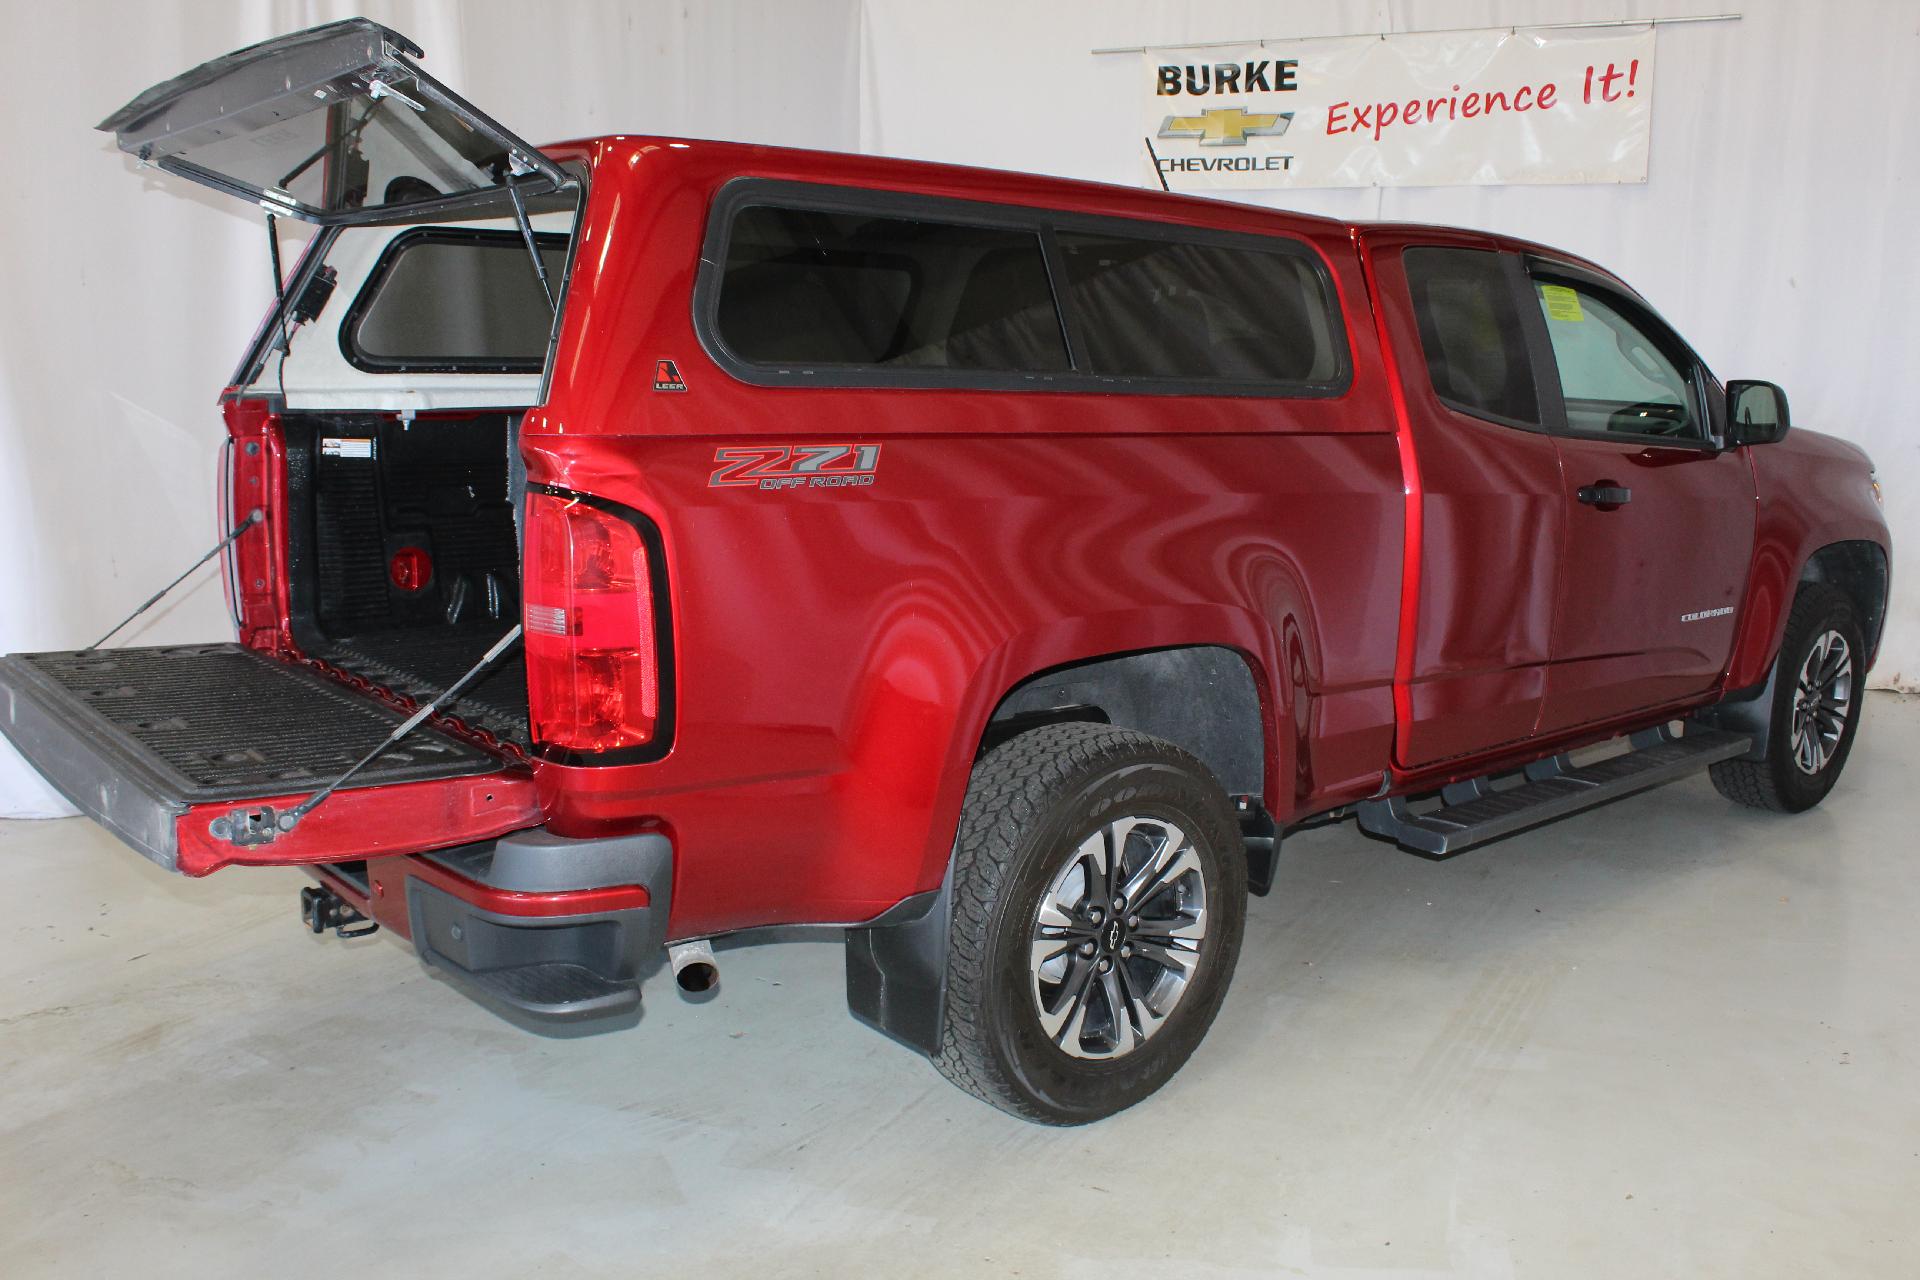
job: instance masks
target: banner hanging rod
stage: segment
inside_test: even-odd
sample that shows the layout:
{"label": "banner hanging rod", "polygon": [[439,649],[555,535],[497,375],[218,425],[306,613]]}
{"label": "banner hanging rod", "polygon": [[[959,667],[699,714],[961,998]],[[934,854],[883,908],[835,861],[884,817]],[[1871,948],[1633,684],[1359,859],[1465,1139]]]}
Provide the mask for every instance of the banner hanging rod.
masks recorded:
{"label": "banner hanging rod", "polygon": [[[1632,27],[1739,21],[1743,15],[1735,13],[1712,15],[1696,15],[1661,18],[1627,19],[1508,25],[1509,31]],[[1092,49],[1091,54],[1097,56],[1145,53],[1151,49],[1181,50],[1229,47],[1250,44],[1262,45],[1296,39],[1354,38],[1348,37],[1277,37],[1273,38],[1185,43],[1173,43]],[[1479,30],[1498,30],[1503,24],[1489,24],[1481,26],[1415,30],[1400,32],[1372,32],[1355,34],[1378,36],[1383,39],[1391,35],[1443,34]]]}

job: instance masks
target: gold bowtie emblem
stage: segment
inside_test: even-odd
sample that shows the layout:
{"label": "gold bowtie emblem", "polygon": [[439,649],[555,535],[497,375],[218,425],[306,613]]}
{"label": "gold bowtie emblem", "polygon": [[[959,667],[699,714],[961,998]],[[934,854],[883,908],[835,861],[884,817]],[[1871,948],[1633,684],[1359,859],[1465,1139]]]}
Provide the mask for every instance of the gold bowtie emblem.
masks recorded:
{"label": "gold bowtie emblem", "polygon": [[1246,112],[1243,108],[1236,106],[1202,111],[1199,115],[1166,117],[1159,131],[1161,138],[1197,138],[1202,146],[1244,146],[1248,135],[1277,136],[1285,133],[1292,119],[1292,113],[1259,114]]}

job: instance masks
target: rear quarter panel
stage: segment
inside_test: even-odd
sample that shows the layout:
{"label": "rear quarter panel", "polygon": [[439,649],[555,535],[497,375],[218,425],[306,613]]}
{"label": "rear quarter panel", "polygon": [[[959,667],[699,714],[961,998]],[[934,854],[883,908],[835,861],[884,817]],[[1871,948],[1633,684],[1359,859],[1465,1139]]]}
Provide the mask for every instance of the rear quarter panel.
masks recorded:
{"label": "rear quarter panel", "polygon": [[[942,879],[976,745],[995,703],[1028,674],[1101,654],[1180,644],[1229,645],[1250,661],[1270,725],[1266,795],[1279,816],[1375,787],[1389,752],[1402,533],[1400,465],[1363,288],[1349,239],[1335,228],[1311,234],[1343,293],[1356,375],[1344,396],[1322,400],[1012,392],[750,387],[707,358],[694,332],[690,302],[709,202],[722,183],[739,174],[879,186],[889,165],[839,156],[830,175],[783,151],[746,170],[735,147],[709,163],[696,145],[599,166],[577,260],[596,266],[575,279],[548,405],[528,418],[524,438],[530,480],[608,497],[648,513],[664,533],[673,601],[678,725],[672,751],[657,763],[600,768],[541,766],[537,776],[552,830],[583,834],[658,823],[673,833],[677,852],[671,934],[680,938],[769,923],[862,921]],[[775,491],[711,485],[718,448],[768,442],[881,445],[874,485]],[[1040,183],[1009,177],[1002,191],[901,183],[894,165],[894,189],[1041,204]],[[1076,208],[1127,215],[1139,198],[1115,191]],[[673,359],[688,390],[655,391],[654,361]]]}

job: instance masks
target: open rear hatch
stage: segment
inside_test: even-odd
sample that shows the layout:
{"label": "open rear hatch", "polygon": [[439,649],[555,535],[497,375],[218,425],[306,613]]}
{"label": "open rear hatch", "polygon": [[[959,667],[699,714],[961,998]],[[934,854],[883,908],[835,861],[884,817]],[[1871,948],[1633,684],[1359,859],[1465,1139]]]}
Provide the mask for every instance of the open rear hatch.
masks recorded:
{"label": "open rear hatch", "polygon": [[[525,737],[524,679],[510,654],[464,689],[481,734],[397,709],[439,697],[496,642],[519,615],[507,420],[498,413],[469,434],[422,424],[412,442],[326,424],[382,463],[341,479],[320,466],[316,504],[341,507],[303,515],[320,547],[295,539],[295,582],[321,586],[291,622],[300,644],[329,669],[229,643],[13,655],[0,658],[0,731],[76,806],[159,864],[196,876],[228,864],[314,864],[454,847],[537,825],[542,818],[530,771],[513,748],[481,744]],[[100,125],[138,159],[265,208],[330,228],[431,219],[511,205],[533,255],[524,200],[576,185],[559,166],[419,69],[420,48],[390,29],[359,18],[276,38],[210,61],[142,93]],[[405,608],[392,605],[389,575],[396,554],[424,566],[430,552],[452,602],[421,589]],[[423,721],[370,760],[366,758],[415,720]],[[265,528],[285,538],[278,513]]]}
{"label": "open rear hatch", "polygon": [[210,61],[143,92],[99,125],[140,160],[279,213],[327,226],[428,217],[497,199],[511,187],[528,196],[556,190],[569,181],[557,164],[425,73],[412,60],[423,51],[405,36],[365,19],[349,19],[269,40]]}
{"label": "open rear hatch", "polygon": [[223,865],[330,862],[450,846],[495,837],[539,822],[530,771],[500,755],[423,723],[287,832],[252,830],[247,817],[269,808],[282,811],[334,781],[389,736],[406,716],[318,672],[227,643],[12,655],[0,658],[0,731],[75,806],[162,866],[199,876]]}

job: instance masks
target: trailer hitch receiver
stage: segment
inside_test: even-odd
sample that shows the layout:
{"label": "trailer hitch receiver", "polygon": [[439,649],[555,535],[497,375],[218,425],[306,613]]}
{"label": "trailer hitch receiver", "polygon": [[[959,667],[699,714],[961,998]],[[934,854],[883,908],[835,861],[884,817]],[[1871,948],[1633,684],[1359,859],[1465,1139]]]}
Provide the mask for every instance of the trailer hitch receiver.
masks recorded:
{"label": "trailer hitch receiver", "polygon": [[380,927],[331,890],[322,886],[307,886],[300,890],[300,913],[302,922],[313,934],[320,935],[331,929],[339,938],[353,938],[371,935]]}

